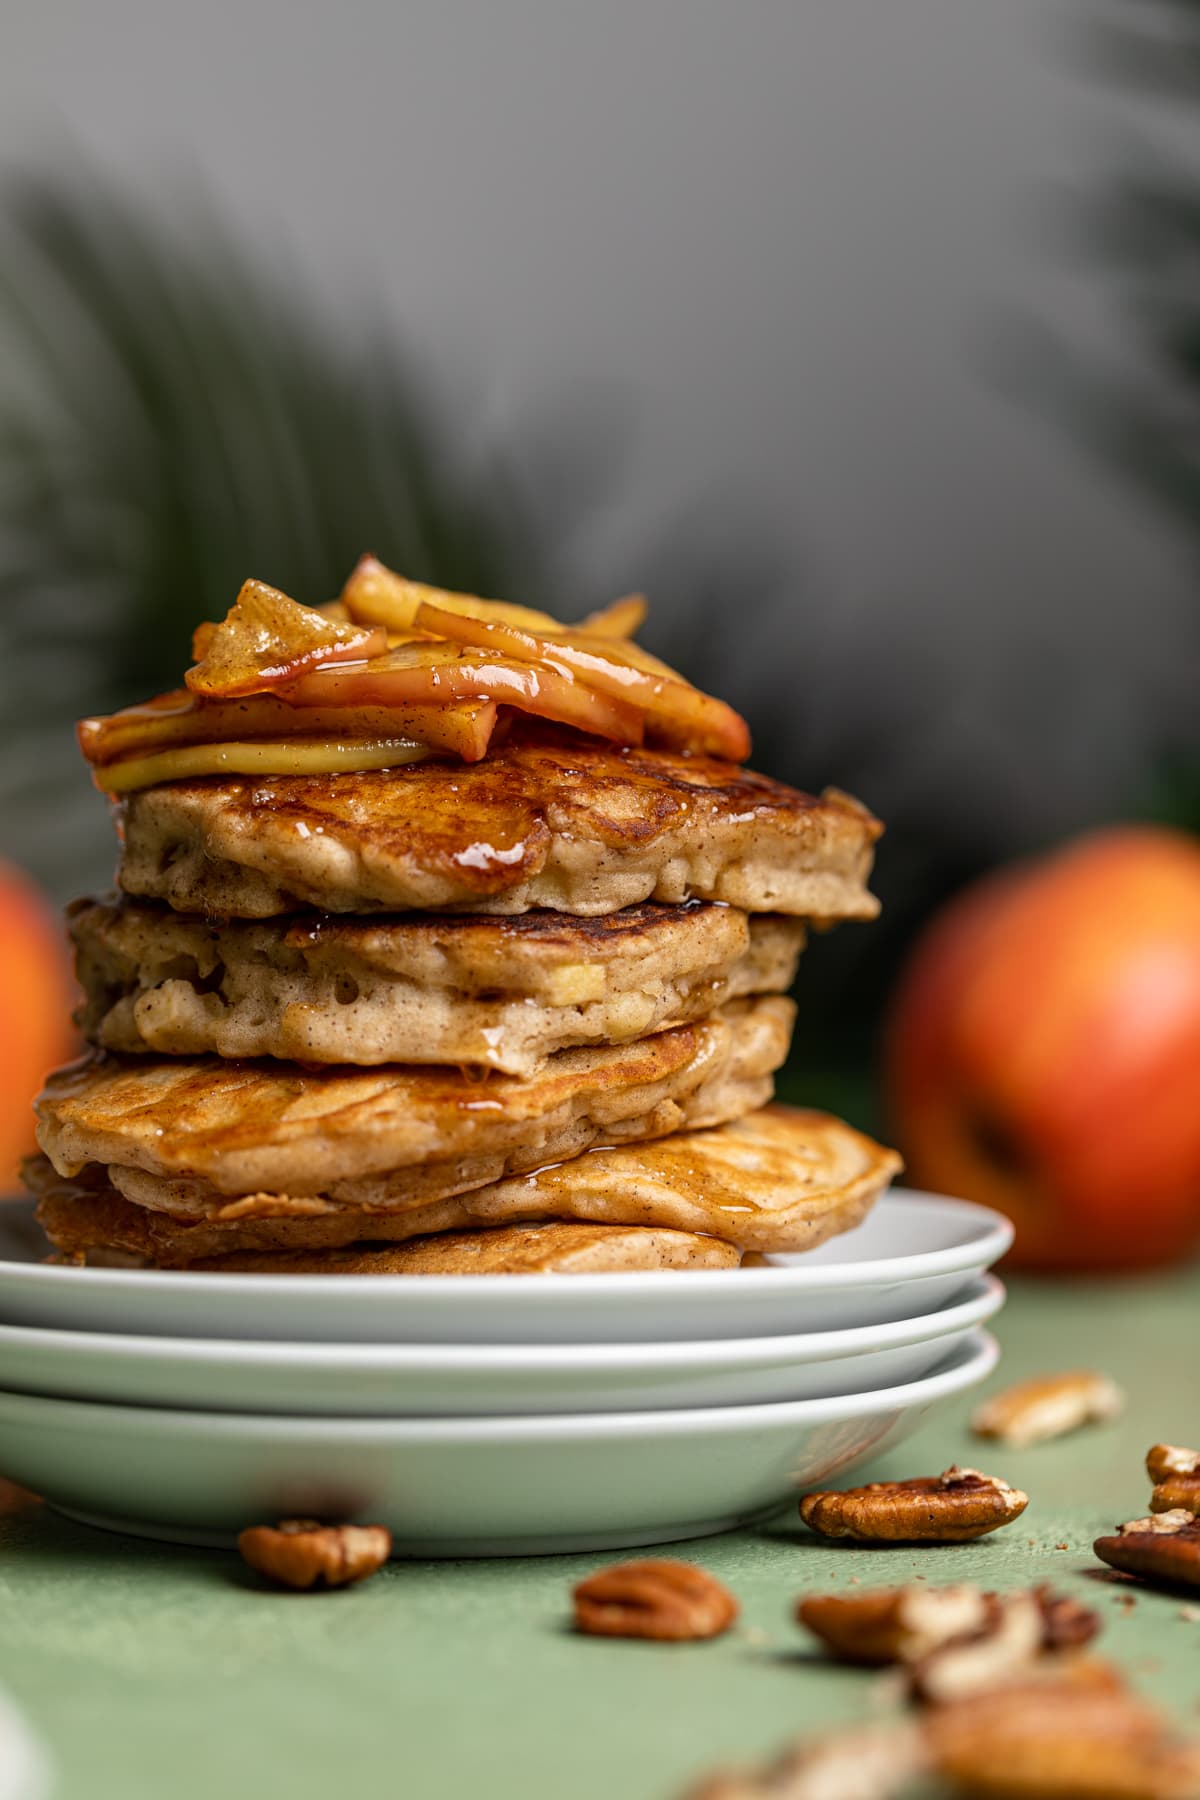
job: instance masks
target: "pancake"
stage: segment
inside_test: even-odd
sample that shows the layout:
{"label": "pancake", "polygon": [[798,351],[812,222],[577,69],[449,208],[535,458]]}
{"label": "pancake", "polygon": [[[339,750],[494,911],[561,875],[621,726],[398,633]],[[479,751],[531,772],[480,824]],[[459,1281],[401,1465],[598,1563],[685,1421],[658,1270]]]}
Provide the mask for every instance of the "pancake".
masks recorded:
{"label": "pancake", "polygon": [[165,901],[177,910],[224,917],[265,918],[307,906],[338,913],[434,909],[513,914],[539,907],[587,916],[609,913],[651,899],[675,905],[693,898],[722,901],[750,912],[781,912],[822,921],[874,917],[879,907],[865,886],[880,825],[858,802],[832,791],[818,799],[735,765],[710,758],[554,738],[513,737],[477,764],[430,762],[391,770],[305,777],[213,777],[177,781],[129,794],[118,806],[123,844],[118,876],[126,894]]}
{"label": "pancake", "polygon": [[51,1075],[38,1102],[38,1142],[62,1175],[74,1174],[90,1163],[117,1165],[119,1185],[142,1177],[138,1198],[169,1211],[202,1213],[261,1192],[313,1196],[350,1207],[434,1200],[577,1154],[597,1142],[645,1138],[738,1117],[770,1098],[773,1073],[786,1055],[795,1007],[784,998],[734,1001],[702,1020],[626,1045],[561,1051],[530,1078],[495,1074],[475,1079],[445,1068],[391,1066],[381,1070],[304,1070],[282,1063],[92,1056]]}
{"label": "pancake", "polygon": [[725,1269],[738,1266],[740,1253],[730,1244],[696,1234],[646,1228],[556,1222],[439,1234],[393,1245],[358,1244],[321,1252],[259,1252],[202,1260],[189,1266],[212,1272],[303,1275],[493,1275],[590,1274],[669,1270]]}
{"label": "pancake", "polygon": [[329,916],[215,923],[153,903],[77,901],[68,914],[85,1001],[81,1022],[88,1038],[115,1052],[288,1058],[307,1063],[445,1063],[531,1074],[548,1055],[574,1045],[627,1042],[701,1016],[731,998],[786,989],[792,981],[806,928],[799,920],[704,903],[670,908],[648,903],[592,919],[539,910],[514,918],[413,914],[364,920]]}
{"label": "pancake", "polygon": [[160,1266],[184,1266],[231,1254],[329,1250],[372,1240],[399,1242],[434,1232],[554,1220],[689,1232],[714,1237],[739,1249],[767,1253],[803,1251],[859,1223],[900,1167],[900,1157],[827,1114],[769,1106],[731,1124],[652,1142],[597,1148],[570,1162],[432,1202],[396,1200],[385,1210],[348,1206],[322,1195],[257,1194],[208,1215],[175,1215],[145,1203],[146,1176],[118,1168],[88,1171],[83,1181],[60,1178],[39,1158],[27,1179],[41,1198],[37,1214],[53,1244],[73,1256],[101,1248],[132,1253]]}

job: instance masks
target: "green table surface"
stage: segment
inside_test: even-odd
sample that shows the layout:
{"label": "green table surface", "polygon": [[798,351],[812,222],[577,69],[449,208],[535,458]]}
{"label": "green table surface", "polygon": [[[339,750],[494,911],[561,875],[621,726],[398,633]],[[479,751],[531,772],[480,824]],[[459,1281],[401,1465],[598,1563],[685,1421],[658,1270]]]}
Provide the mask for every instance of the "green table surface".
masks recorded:
{"label": "green table surface", "polygon": [[1017,1453],[979,1444],[965,1429],[972,1396],[937,1413],[912,1440],[854,1479],[936,1472],[955,1461],[984,1466],[1029,1491],[1029,1511],[1008,1530],[973,1546],[869,1551],[824,1546],[803,1531],[792,1509],[767,1526],[671,1550],[705,1565],[735,1589],[744,1607],[740,1626],[716,1642],[675,1646],[580,1638],[569,1629],[569,1586],[606,1556],[394,1564],[359,1589],[314,1597],[260,1591],[231,1555],[181,1550],[86,1530],[39,1508],[0,1520],[0,1679],[23,1705],[56,1761],[60,1800],[230,1800],[279,1794],[294,1800],[374,1800],[375,1796],[669,1800],[710,1764],[758,1760],[803,1730],[871,1716],[880,1708],[878,1677],[827,1663],[790,1620],[795,1597],[849,1583],[974,1579],[1003,1589],[1049,1579],[1098,1608],[1106,1624],[1102,1645],[1142,1688],[1200,1731],[1200,1623],[1179,1596],[1133,1587],[1103,1570],[1089,1552],[1093,1536],[1147,1509],[1143,1454],[1152,1441],[1195,1443],[1200,1436],[1196,1365],[1200,1270],[1147,1280],[1069,1285],[1016,1283],[998,1328],[1005,1359],[988,1386],[1073,1365],[1096,1365],[1120,1379],[1130,1398],[1121,1422]]}

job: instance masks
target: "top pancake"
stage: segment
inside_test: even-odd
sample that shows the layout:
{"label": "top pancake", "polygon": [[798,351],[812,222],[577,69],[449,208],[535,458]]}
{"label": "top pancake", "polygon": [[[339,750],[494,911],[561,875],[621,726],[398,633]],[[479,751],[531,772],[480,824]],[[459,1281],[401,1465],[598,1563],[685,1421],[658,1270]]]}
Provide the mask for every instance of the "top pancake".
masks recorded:
{"label": "top pancake", "polygon": [[444,909],[509,914],[540,907],[590,917],[653,899],[674,905],[693,898],[722,901],[751,912],[782,912],[822,921],[874,917],[879,907],[866,888],[879,824],[859,802],[831,790],[819,799],[719,759],[546,737],[514,737],[475,765],[432,762],[392,770],[312,777],[215,777],[179,781],[132,793],[120,805],[123,848],[118,875],[127,894],[163,900],[179,911],[261,919],[308,906],[331,912]]}

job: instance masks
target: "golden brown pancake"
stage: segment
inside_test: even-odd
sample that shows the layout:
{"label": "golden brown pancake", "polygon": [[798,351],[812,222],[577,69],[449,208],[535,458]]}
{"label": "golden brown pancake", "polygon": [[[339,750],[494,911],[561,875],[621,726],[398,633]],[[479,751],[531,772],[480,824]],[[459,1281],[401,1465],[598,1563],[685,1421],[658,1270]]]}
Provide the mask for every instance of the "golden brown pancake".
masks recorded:
{"label": "golden brown pancake", "polygon": [[74,1174],[90,1163],[118,1165],[113,1179],[127,1193],[139,1178],[138,1199],[175,1213],[205,1213],[259,1192],[322,1197],[337,1204],[387,1206],[435,1200],[544,1163],[573,1157],[594,1143],[652,1136],[738,1116],[769,1099],[773,1073],[786,1054],[794,1010],[790,1000],[774,997],[733,1002],[703,1019],[628,1045],[564,1050],[527,1078],[495,1074],[473,1079],[456,1070],[428,1067],[304,1069],[285,1063],[93,1056],[51,1075],[37,1105],[39,1142],[61,1174]]}
{"label": "golden brown pancake", "polygon": [[823,921],[874,917],[878,906],[865,887],[880,826],[862,805],[832,790],[818,799],[741,767],[710,758],[559,739],[514,737],[474,765],[434,761],[394,770],[308,777],[215,777],[178,781],[132,793],[119,805],[124,839],[118,879],[127,894],[163,900],[179,911],[257,919],[309,906],[333,913],[430,909],[512,914],[539,907],[583,915],[610,913],[650,898],[673,905],[694,898],[725,902],[750,912],[781,912]]}
{"label": "golden brown pancake", "polygon": [[708,903],[671,907],[648,903],[587,919],[540,909],[514,918],[412,913],[366,919],[312,914],[259,922],[204,920],[151,902],[77,901],[68,916],[86,1002],[81,1022],[90,1039],[113,1051],[250,1058],[270,1056],[310,1063],[443,1063],[531,1074],[549,1054],[581,1044],[624,1043],[699,1017],[729,999],[788,988],[805,935],[803,921]]}
{"label": "golden brown pancake", "polygon": [[646,1228],[554,1223],[446,1233],[394,1245],[361,1244],[320,1252],[249,1253],[204,1261],[189,1266],[214,1272],[340,1275],[508,1275],[625,1273],[643,1271],[736,1268],[740,1255],[733,1246],[705,1236]]}
{"label": "golden brown pancake", "polygon": [[26,1177],[41,1199],[37,1214],[54,1245],[69,1255],[104,1248],[134,1254],[162,1266],[183,1266],[232,1254],[331,1249],[365,1241],[402,1241],[436,1232],[556,1219],[697,1233],[761,1254],[802,1251],[858,1224],[900,1167],[900,1157],[827,1114],[770,1106],[732,1124],[647,1143],[594,1149],[573,1161],[430,1203],[397,1203],[381,1211],[343,1205],[319,1195],[260,1194],[209,1215],[179,1215],[135,1201],[147,1178],[125,1187],[123,1169],[91,1172],[81,1181],[57,1177],[41,1158]]}

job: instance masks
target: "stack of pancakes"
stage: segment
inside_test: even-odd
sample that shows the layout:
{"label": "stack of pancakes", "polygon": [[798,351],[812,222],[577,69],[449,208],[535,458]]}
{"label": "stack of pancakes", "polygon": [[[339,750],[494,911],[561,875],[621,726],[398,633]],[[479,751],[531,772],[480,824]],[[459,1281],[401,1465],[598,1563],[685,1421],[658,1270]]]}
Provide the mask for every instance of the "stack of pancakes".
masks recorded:
{"label": "stack of pancakes", "polygon": [[769,1105],[794,1021],[789,989],[808,927],[875,915],[866,884],[879,825],[859,803],[833,791],[817,799],[709,755],[608,745],[582,734],[522,721],[478,763],[431,759],[396,768],[316,775],[213,775],[146,786],[119,801],[120,897],[77,902],[70,911],[90,1054],[52,1076],[38,1104],[40,1155],[27,1169],[45,1231],[63,1257],[180,1268],[426,1272],[723,1267],[752,1252],[800,1251],[858,1222],[898,1167],[898,1158],[833,1117]]}

